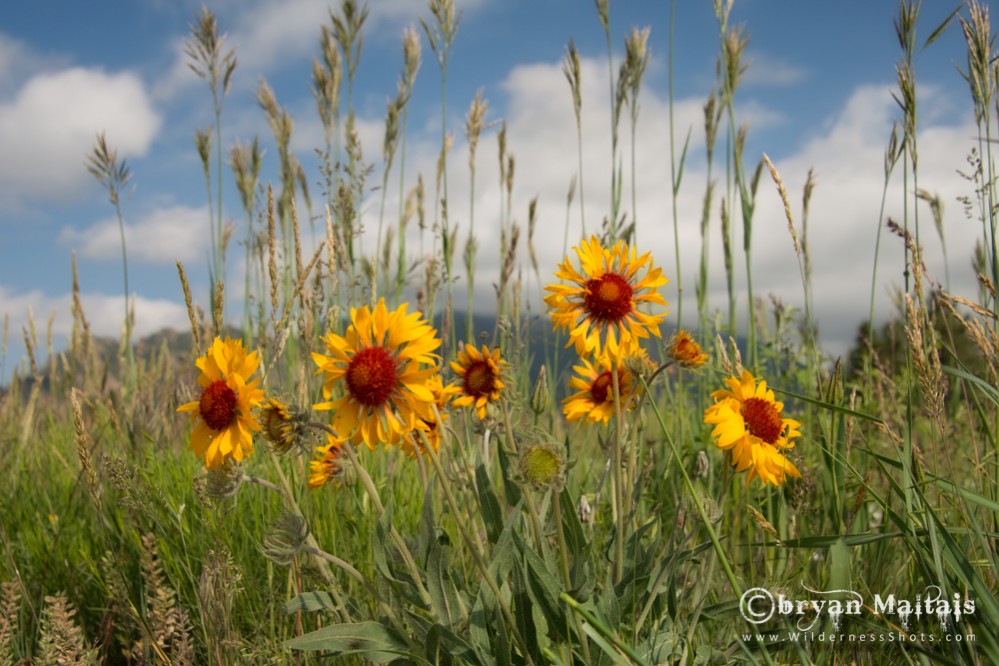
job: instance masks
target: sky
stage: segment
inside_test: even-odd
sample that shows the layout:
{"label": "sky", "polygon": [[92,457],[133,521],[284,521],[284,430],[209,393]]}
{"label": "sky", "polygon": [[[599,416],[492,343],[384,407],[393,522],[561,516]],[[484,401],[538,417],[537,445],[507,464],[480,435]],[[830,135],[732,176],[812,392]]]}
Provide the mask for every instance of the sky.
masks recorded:
{"label": "sky", "polygon": [[[100,131],[132,170],[131,186],[122,200],[137,337],[167,327],[188,328],[175,261],[185,262],[196,300],[207,309],[209,236],[207,193],[193,134],[214,122],[209,87],[189,69],[183,46],[202,3],[189,0],[85,3],[55,0],[6,6],[0,29],[0,313],[9,317],[9,341],[0,381],[24,360],[23,331],[32,313],[43,344],[50,317],[56,350],[64,347],[71,328],[71,255],[76,255],[84,310],[95,334],[120,336],[124,311],[119,228],[106,192],[84,166]],[[846,352],[867,315],[884,177],[884,147],[899,109],[892,96],[900,50],[892,24],[898,5],[887,0],[839,3],[792,0],[735,0],[730,20],[748,30],[747,71],[735,99],[736,122],[748,124],[746,160],[750,172],[764,152],[782,173],[798,224],[802,190],[809,168],[817,177],[809,219],[815,313],[823,344],[833,355]],[[479,143],[475,193],[476,234],[480,241],[477,302],[489,304],[497,270],[499,195],[496,134],[499,122],[506,122],[508,148],[517,160],[512,215],[526,226],[528,201],[538,197],[539,228],[534,240],[543,274],[562,258],[567,190],[578,169],[572,99],[560,64],[570,37],[582,56],[584,205],[589,231],[608,212],[610,200],[610,125],[607,42],[593,2],[586,0],[455,0],[461,16],[447,78],[447,126],[456,138],[448,163],[452,222],[467,230],[470,189],[463,118],[478,90],[488,102],[488,127]],[[672,34],[674,134],[678,152],[689,132],[688,155],[677,205],[681,262],[677,268],[670,183],[669,73],[671,3],[666,0],[609,0],[615,71],[631,28],[649,27],[651,57],[642,90],[632,177],[629,121],[621,121],[624,182],[629,216],[631,181],[636,185],[637,242],[672,281],[662,291],[671,308],[666,328],[676,325],[678,273],[684,286],[684,323],[691,324],[700,240],[699,222],[706,177],[702,106],[715,84],[719,31],[710,0],[677,0]],[[261,182],[277,182],[276,146],[255,94],[264,79],[295,120],[292,147],[303,164],[316,201],[322,178],[314,155],[323,137],[310,88],[312,59],[319,56],[319,34],[335,4],[316,0],[217,0],[207,3],[239,59],[221,117],[223,147],[258,136],[266,152]],[[920,170],[918,186],[941,196],[949,272],[927,208],[921,208],[924,252],[930,276],[969,299],[977,293],[969,259],[982,225],[966,215],[958,197],[973,195],[972,185],[959,174],[976,142],[974,118],[964,79],[965,51],[959,26],[954,25],[916,57]],[[430,17],[425,0],[371,0],[353,98],[365,158],[374,168],[368,184],[380,183],[384,111],[401,72],[403,29]],[[801,280],[782,205],[770,178],[760,183],[752,240],[754,290],[800,309],[803,304]],[[423,58],[409,110],[405,179],[407,190],[421,172],[432,183],[441,134],[440,70],[421,29]],[[892,291],[902,283],[903,251],[898,240],[885,235],[878,264],[877,317],[882,320],[893,312]],[[709,292],[713,309],[727,306],[717,203],[711,212]],[[232,248],[227,269],[230,317],[242,312],[242,246]],[[920,43],[955,8],[955,2],[924,1],[918,29]],[[231,171],[224,171],[223,216],[237,225],[236,240],[243,238],[243,215]],[[886,214],[901,220],[906,195],[898,169],[887,190]],[[364,198],[365,238],[371,248],[381,194],[371,190]],[[736,253],[736,286],[745,310],[744,256]],[[572,239],[582,233],[577,199],[568,216]],[[386,211],[398,210],[396,184],[386,194]]]}

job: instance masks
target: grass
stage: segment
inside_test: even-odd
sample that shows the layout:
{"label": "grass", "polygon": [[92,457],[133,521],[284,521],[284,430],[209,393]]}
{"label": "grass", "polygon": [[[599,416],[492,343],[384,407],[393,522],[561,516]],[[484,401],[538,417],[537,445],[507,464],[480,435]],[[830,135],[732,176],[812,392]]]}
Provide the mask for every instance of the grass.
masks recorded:
{"label": "grass", "polygon": [[[885,189],[900,170],[908,192],[905,218],[877,231],[877,248],[906,254],[906,281],[896,318],[881,331],[872,327],[844,365],[816,348],[806,215],[795,221],[779,167],[767,158],[747,165],[735,101],[747,33],[727,25],[732,0],[718,2],[720,77],[705,106],[708,169],[724,170],[724,184],[706,190],[700,253],[695,336],[710,359],[700,368],[666,342],[676,330],[644,341],[648,362],[612,357],[600,388],[589,387],[594,423],[567,422],[562,411],[570,365],[581,365],[563,330],[539,338],[528,295],[531,273],[538,287],[561,282],[533,253],[534,206],[524,239],[531,262],[521,267],[521,231],[510,205],[515,163],[501,130],[500,274],[495,318],[463,317],[455,300],[456,243],[447,211],[458,195],[447,189],[451,138],[443,126],[438,170],[405,183],[406,103],[421,60],[416,33],[407,33],[402,83],[390,105],[380,182],[377,247],[361,246],[358,211],[371,192],[355,133],[352,93],[366,10],[345,0],[324,30],[313,85],[324,128],[321,212],[325,240],[312,255],[303,250],[298,207],[309,181],[290,146],[291,121],[264,81],[258,94],[280,150],[278,186],[259,183],[260,149],[256,138],[229,153],[245,215],[247,305],[236,329],[225,327],[226,232],[221,225],[223,149],[218,140],[227,83],[237,64],[208,9],[198,15],[189,47],[193,65],[210,86],[216,127],[197,131],[209,198],[215,289],[195,299],[178,264],[192,330],[132,349],[130,325],[120,343],[93,339],[74,278],[74,326],[68,351],[53,353],[50,323],[45,363],[34,322],[24,334],[31,362],[15,374],[0,404],[0,512],[0,664],[31,663],[348,663],[391,662],[423,664],[999,663],[996,543],[999,538],[999,319],[991,143],[996,76],[987,13],[973,1],[929,33],[928,45],[957,18],[969,45],[968,80],[979,125],[978,170],[969,175],[969,200],[982,221],[982,246],[974,261],[983,287],[975,298],[949,293],[925,280],[917,211],[928,195],[920,189],[914,60],[919,4],[899,3],[899,123],[886,152]],[[500,350],[503,387],[490,397],[483,417],[439,399],[420,416],[437,430],[408,431],[411,457],[395,446],[337,445],[330,460],[340,473],[320,488],[307,488],[319,448],[338,417],[311,406],[352,390],[341,380],[326,397],[311,354],[328,354],[320,335],[345,333],[353,310],[381,299],[432,314],[444,378],[467,390],[474,380],[451,369],[466,341]],[[216,336],[239,336],[263,357],[256,374],[267,394],[292,406],[283,436],[258,434],[246,462],[209,471],[188,449],[190,425],[175,408],[202,395],[194,365]],[[787,455],[802,477],[748,482],[703,422],[713,394],[744,367],[766,381],[803,432]],[[618,74],[611,64],[611,201],[602,225],[589,224],[605,249],[626,240],[644,254],[635,210],[634,135],[648,32],[634,30]],[[752,219],[756,196],[781,196],[802,280],[804,320],[776,301],[767,306],[751,287]],[[579,170],[566,196],[566,248],[584,241],[581,111],[579,55],[570,41],[563,64],[580,139]],[[442,120],[446,122],[448,52],[460,32],[460,13],[448,0],[430,0],[432,21],[422,24],[440,68]],[[720,314],[708,312],[708,238],[722,225],[729,302]],[[101,137],[91,167],[113,196],[127,171]],[[631,125],[631,209],[617,132],[625,103]],[[747,293],[736,287],[732,226],[743,222]],[[477,96],[467,117],[466,138],[477,143],[486,124],[486,101]],[[680,193],[688,143],[678,152],[671,140],[671,193]],[[477,240],[470,235],[463,260],[468,285],[476,275]],[[389,212],[384,203],[396,158],[400,208]],[[597,15],[613,55],[610,3],[597,1]],[[930,608],[940,598],[951,604],[946,627]],[[753,313],[745,330],[736,328],[736,305]],[[403,242],[414,219],[419,242]],[[655,288],[673,302],[672,284]],[[874,263],[871,304],[880,283]]]}

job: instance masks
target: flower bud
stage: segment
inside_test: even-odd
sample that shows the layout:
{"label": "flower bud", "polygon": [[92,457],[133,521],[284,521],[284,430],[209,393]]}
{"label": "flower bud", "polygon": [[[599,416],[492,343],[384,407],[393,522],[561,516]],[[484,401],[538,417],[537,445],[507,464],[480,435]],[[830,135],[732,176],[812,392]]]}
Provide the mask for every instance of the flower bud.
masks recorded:
{"label": "flower bud", "polygon": [[668,343],[666,347],[667,355],[684,368],[696,368],[705,364],[709,357],[707,354],[703,353],[700,344],[685,330],[680,328]]}
{"label": "flower bud", "polygon": [[280,565],[288,566],[301,550],[305,543],[309,533],[308,525],[303,517],[290,513],[284,513],[264,536],[262,552],[266,558]]}
{"label": "flower bud", "polygon": [[564,449],[543,432],[535,431],[530,434],[525,443],[521,445],[519,458],[517,463],[516,474],[520,482],[541,492],[551,489],[555,492],[559,492],[564,484],[567,464]]}

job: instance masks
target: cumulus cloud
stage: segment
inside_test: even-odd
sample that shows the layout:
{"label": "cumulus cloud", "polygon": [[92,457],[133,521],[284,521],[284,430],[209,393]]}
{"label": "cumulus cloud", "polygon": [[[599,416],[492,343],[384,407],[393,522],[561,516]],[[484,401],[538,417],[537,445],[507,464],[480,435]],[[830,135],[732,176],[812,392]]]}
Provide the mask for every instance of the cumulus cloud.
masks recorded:
{"label": "cumulus cloud", "polygon": [[[859,86],[801,145],[770,154],[788,187],[799,235],[801,193],[809,169],[814,169],[817,184],[811,202],[808,234],[813,266],[814,313],[827,348],[840,354],[850,346],[859,323],[868,317],[875,243],[884,179],[884,149],[897,109],[888,84]],[[528,201],[537,195],[538,226],[534,240],[544,280],[562,256],[567,188],[577,172],[576,131],[569,91],[558,62],[517,66],[501,84],[506,100],[509,150],[516,159],[515,186],[511,216],[521,224],[520,265],[527,266],[526,242]],[[657,90],[643,92],[636,142],[635,173],[639,245],[652,253],[672,281],[664,291],[675,323],[678,278],[673,227],[667,99]],[[981,228],[965,219],[956,198],[971,193],[969,184],[956,173],[972,146],[973,124],[969,114],[936,116],[919,128],[920,187],[938,194],[943,202],[952,285],[955,292],[974,296],[974,278],[966,264]],[[759,298],[772,294],[801,312],[804,302],[800,275],[781,201],[766,171],[759,187],[752,239],[754,288]],[[675,101],[677,152],[690,127],[689,155],[677,204],[684,298],[684,324],[691,325],[701,240],[699,225],[706,181],[701,99],[682,99]],[[610,126],[605,62],[584,61],[583,162],[586,232],[597,231],[610,208]],[[476,302],[484,311],[493,309],[492,283],[498,280],[501,199],[494,138],[488,135],[480,141],[476,179],[475,232],[479,245],[476,273]],[[451,224],[459,229],[458,258],[468,229],[468,150],[461,127],[450,127],[460,139],[448,159]],[[882,233],[875,316],[882,320],[893,310],[888,292],[901,283],[904,266],[900,240]],[[717,189],[709,237],[709,296],[712,308],[727,309]],[[438,146],[422,135],[410,143],[408,186],[414,184],[416,171],[423,172],[431,202]],[[930,273],[941,282],[945,280],[942,251],[927,208],[920,207],[921,241]],[[762,102],[750,99],[736,110],[739,121],[748,120],[753,136],[765,135],[763,129],[779,126],[781,116]],[[629,123],[623,119],[618,156],[624,170],[623,210],[631,221],[631,156]],[[746,292],[741,218],[736,214],[734,225],[736,288],[744,328]],[[900,167],[888,186],[886,215],[902,220],[904,196]],[[364,247],[371,251],[377,227],[378,191],[366,207]],[[579,192],[568,214],[570,245],[580,236]],[[943,91],[923,85],[920,106],[935,105]],[[456,297],[463,304],[464,270],[456,260],[456,272],[460,274]],[[390,186],[386,211],[397,211],[396,188]],[[751,172],[760,154],[746,154],[747,169]],[[411,225],[409,247],[416,247],[417,231]],[[725,178],[717,163],[712,179]],[[533,303],[541,303],[532,278]]]}
{"label": "cumulus cloud", "polygon": [[93,178],[85,171],[84,162],[99,132],[106,131],[109,143],[124,157],[145,154],[158,130],[161,120],[151,104],[141,80],[133,73],[110,74],[100,70],[75,67],[58,71],[41,73],[28,80],[11,101],[0,105],[0,142],[7,157],[0,162],[0,200],[7,204],[41,199],[66,201],[79,194],[84,184]]}
{"label": "cumulus cloud", "polygon": [[[209,212],[206,205],[196,208],[180,205],[150,211],[133,222],[126,220],[125,231],[128,260],[151,264],[173,264],[177,259],[186,262],[203,258],[210,242],[209,221]],[[120,230],[117,218],[107,218],[86,229],[64,228],[59,235],[59,242],[76,250],[84,257],[101,260],[120,260],[121,252]]]}
{"label": "cumulus cloud", "polygon": [[[879,213],[884,183],[884,151],[896,106],[887,86],[859,86],[839,111],[830,127],[793,153],[776,161],[794,202],[799,201],[808,169],[815,168],[817,183],[810,207],[809,240],[813,257],[816,310],[820,325],[827,337],[841,342],[852,338],[860,321],[868,317]],[[951,289],[967,297],[975,297],[975,280],[968,263],[981,227],[965,219],[957,198],[971,194],[971,185],[957,173],[973,144],[974,126],[969,114],[950,118],[948,124],[923,125],[918,138],[920,162],[919,187],[939,196],[944,206],[944,225],[952,280]],[[912,204],[912,191],[904,192],[899,163],[887,190],[885,215],[901,222],[905,213],[905,200],[908,196],[910,227],[914,233],[918,215],[923,256],[931,278],[943,285],[947,279],[942,248],[927,207],[922,203],[917,211]],[[770,237],[779,238],[784,217],[776,194],[763,192],[757,215],[768,231],[754,232],[754,245],[761,250],[754,259],[754,270],[763,277],[760,288],[783,291],[800,303],[800,297],[780,283],[793,277],[794,263],[775,272],[768,269],[782,251],[783,241],[771,248]],[[876,316],[883,319],[892,310],[888,292],[902,285],[904,266],[902,241],[882,228],[876,297]],[[940,95],[940,91],[928,88],[923,91],[927,96]]]}
{"label": "cumulus cloud", "polygon": [[[19,338],[18,331],[29,326],[29,309],[34,318],[39,335],[44,335],[47,320],[53,316],[53,336],[67,337],[72,331],[72,294],[48,295],[39,290],[22,291],[0,284],[0,312],[9,316],[10,329]],[[163,299],[147,298],[133,293],[132,299],[135,316],[134,336],[141,337],[169,327],[182,331],[189,326],[186,308],[183,303]],[[81,296],[81,303],[92,333],[99,336],[115,337],[122,334],[124,320],[124,297],[120,294],[110,294],[95,292],[83,292]]]}

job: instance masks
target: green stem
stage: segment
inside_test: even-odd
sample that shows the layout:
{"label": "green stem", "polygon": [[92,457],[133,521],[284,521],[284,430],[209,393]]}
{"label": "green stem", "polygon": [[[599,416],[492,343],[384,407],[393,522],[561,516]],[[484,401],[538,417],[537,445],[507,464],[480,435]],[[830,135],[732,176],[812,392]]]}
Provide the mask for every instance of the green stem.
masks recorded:
{"label": "green stem", "polygon": [[[216,204],[217,208],[216,217],[218,248],[218,266],[216,274],[216,280],[225,283],[225,249],[222,194],[223,190],[223,158],[221,124],[221,113],[222,109],[221,100],[217,99],[215,103],[216,159],[216,171],[217,191]],[[224,302],[223,304],[223,322],[224,320]]]}
{"label": "green stem", "polygon": [[[385,170],[383,176],[379,209],[379,216],[373,267],[373,281],[371,293],[371,302],[373,307],[377,302],[379,287],[379,275],[382,253],[382,239],[384,218],[386,199],[386,195],[391,168],[392,161],[390,157],[386,163]],[[386,265],[386,276],[388,267]]]}
{"label": "green stem", "polygon": [[401,301],[406,279],[406,254],[405,227],[402,223],[405,213],[405,193],[404,189],[405,177],[406,139],[408,124],[408,101],[402,110],[401,123],[399,183],[399,218],[400,222],[399,239],[399,250],[397,268],[396,293],[396,300]]}
{"label": "green stem", "polygon": [[610,100],[611,110],[611,199],[609,225],[610,243],[616,242],[618,235],[617,224],[620,200],[617,153],[618,143],[619,115],[615,97],[613,63],[613,53],[610,24],[609,7],[608,9],[607,23],[605,27],[605,34],[607,44]]}
{"label": "green stem", "polygon": [[[583,141],[581,125],[581,119],[578,115],[576,119],[577,131],[577,148],[579,168],[579,202],[581,225],[581,238],[586,238],[585,213],[584,196],[585,190],[583,176],[583,150],[582,145]],[[566,254],[566,243],[564,243],[563,256]]]}
{"label": "green stem", "polygon": [[677,328],[682,328],[682,315],[683,293],[681,263],[681,256],[679,240],[679,220],[677,203],[679,184],[676,172],[674,119],[674,36],[676,0],[671,0],[670,26],[669,31],[670,35],[668,57],[668,105],[671,189],[672,195],[672,211],[674,236],[677,290]]}
{"label": "green stem", "polygon": [[136,371],[132,345],[132,325],[130,313],[130,292],[129,288],[125,228],[119,201],[115,198],[114,205],[119,226],[123,272],[125,332],[126,387],[126,392],[130,393],[134,390],[136,382]]}
{"label": "green stem", "polygon": [[[280,487],[255,477],[243,477],[256,484],[276,490],[283,496],[288,506],[297,517],[305,518],[292,492],[290,483],[281,466],[277,454],[271,452],[271,460],[279,479]],[[342,622],[352,622],[350,616],[334,584],[335,580],[327,562],[317,558],[316,562],[323,578],[328,584]],[[311,531],[306,538],[305,545],[318,549],[318,545]]]}
{"label": "green stem", "polygon": [[[431,602],[431,598],[423,583],[421,574],[406,544],[394,526],[390,526],[390,536],[406,565],[423,602],[429,605]],[[380,518],[385,510],[373,482],[365,469],[360,463],[351,442],[344,442],[343,447],[362,484],[372,501]]]}
{"label": "green stem", "polygon": [[624,509],[624,496],[625,492],[624,483],[623,458],[623,426],[621,418],[621,406],[618,362],[615,358],[612,365],[612,382],[615,422],[613,444],[613,461],[614,469],[611,476],[613,503],[613,516],[616,529],[615,546],[615,554],[613,568],[613,580],[615,584],[621,581],[623,573],[625,526]]}
{"label": "green stem", "polygon": [[[710,519],[683,463],[678,450],[655,401],[649,401],[651,405],[664,437],[676,462],[682,477],[685,489],[689,494],[721,564],[727,579],[734,593],[741,597],[743,591],[726,556],[716,532]],[[757,636],[756,641],[766,662],[772,665],[773,661],[761,638]],[[647,393],[649,390],[648,385],[643,378],[639,376]]]}
{"label": "green stem", "polygon": [[467,270],[468,292],[468,303],[466,313],[466,342],[472,343],[473,338],[473,323],[472,316],[474,301],[474,270],[476,249],[474,242],[474,220],[475,198],[475,172],[474,162],[470,166],[470,198],[469,221],[469,256]]}
{"label": "green stem", "polygon": [[539,554],[543,554],[547,548],[544,539],[544,533],[541,524],[540,516],[531,491],[527,490],[524,494],[526,504],[528,508],[529,521],[538,552]]}

